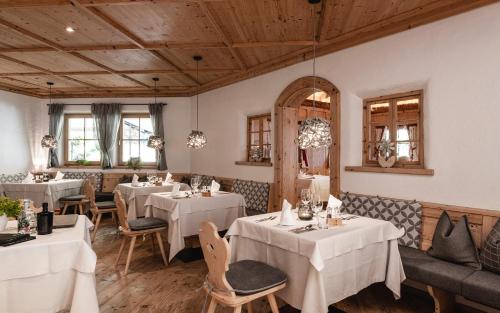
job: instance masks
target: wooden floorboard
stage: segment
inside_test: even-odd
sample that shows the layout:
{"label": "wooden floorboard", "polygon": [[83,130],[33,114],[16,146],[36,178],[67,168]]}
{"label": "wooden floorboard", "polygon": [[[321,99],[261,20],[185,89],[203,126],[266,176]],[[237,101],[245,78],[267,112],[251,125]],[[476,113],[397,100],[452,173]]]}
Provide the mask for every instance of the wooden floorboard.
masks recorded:
{"label": "wooden floorboard", "polygon": [[[123,277],[120,272],[124,270],[126,255],[122,259],[116,271],[113,267],[121,239],[116,233],[116,226],[106,219],[99,231],[93,247],[98,257],[96,272],[97,290],[101,313],[201,313],[206,294],[199,289],[207,273],[207,269],[203,260],[186,263],[174,259],[166,268],[163,264],[158,246],[154,256],[152,255],[151,242],[149,238],[144,241],[139,237],[127,277]],[[355,295],[335,304],[336,308],[348,313],[372,313],[376,312],[393,313],[433,313],[433,303],[431,298],[426,294],[411,288],[403,288],[403,295],[401,300],[395,300],[389,290],[382,284],[375,284]],[[267,313],[271,310],[264,300],[254,304],[254,313]],[[300,311],[287,307],[281,307],[281,313],[295,313]],[[218,308],[217,313],[228,313],[233,311],[226,308]]]}

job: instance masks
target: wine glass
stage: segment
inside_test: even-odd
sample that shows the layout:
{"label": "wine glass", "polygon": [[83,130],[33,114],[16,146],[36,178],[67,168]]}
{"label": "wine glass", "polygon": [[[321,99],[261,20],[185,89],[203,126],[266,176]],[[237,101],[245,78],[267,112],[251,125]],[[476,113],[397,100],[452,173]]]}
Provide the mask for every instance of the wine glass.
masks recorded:
{"label": "wine glass", "polygon": [[321,199],[320,195],[316,194],[312,196],[312,210],[315,215],[317,219],[318,225],[319,228],[320,226],[319,213],[322,211],[323,207],[323,203],[321,200]]}
{"label": "wine glass", "polygon": [[193,176],[191,179],[191,186],[193,190],[193,191],[195,194],[198,190],[198,188],[200,184],[201,180],[199,176]]}
{"label": "wine glass", "polygon": [[309,189],[302,189],[301,192],[301,199],[302,203],[306,206],[308,206],[311,200],[311,190]]}

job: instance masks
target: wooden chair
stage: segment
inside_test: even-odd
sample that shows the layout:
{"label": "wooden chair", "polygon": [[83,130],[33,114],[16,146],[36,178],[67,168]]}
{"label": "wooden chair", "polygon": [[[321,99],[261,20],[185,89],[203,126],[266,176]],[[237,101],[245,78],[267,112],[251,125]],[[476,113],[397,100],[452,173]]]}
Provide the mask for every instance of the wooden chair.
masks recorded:
{"label": "wooden chair", "polygon": [[168,225],[167,221],[157,218],[141,218],[129,221],[127,221],[126,212],[126,204],[119,190],[116,190],[114,196],[115,201],[117,208],[118,219],[123,237],[117,258],[114,265],[116,267],[120,259],[128,237],[131,239],[124,274],[127,275],[128,270],[132,256],[136,240],[138,236],[142,236],[151,235],[152,245],[152,251],[154,256],[154,242],[156,236],[165,267],[168,263],[160,231],[166,231]]}
{"label": "wooden chair", "polygon": [[[63,206],[62,215],[65,215],[67,210],[69,206],[75,206],[75,214],[76,212],[76,208],[80,209],[79,210],[79,214],[82,215],[86,213],[86,206],[89,202],[87,195],[83,194],[81,195],[76,195],[63,197],[59,199],[60,204],[64,205]],[[86,183],[87,184],[96,185],[94,184],[96,183],[92,184],[92,182],[91,177],[94,177],[94,182],[95,180],[95,176],[92,176],[90,177],[84,181],[83,189],[85,190]]]}
{"label": "wooden chair", "polygon": [[94,224],[94,228],[93,232],[91,236],[91,240],[94,241],[97,233],[97,231],[101,221],[102,215],[106,213],[111,213],[114,219],[116,220],[116,215],[117,209],[114,201],[110,201],[96,202],[95,199],[95,186],[90,183],[91,180],[89,180],[89,183],[84,184],[84,192],[86,196],[89,201],[90,206],[90,210],[92,214],[92,221]]}
{"label": "wooden chair", "polygon": [[246,260],[229,264],[230,252],[230,248],[226,239],[220,237],[214,224],[206,221],[202,223],[199,236],[205,260],[209,271],[204,288],[211,297],[211,301],[207,313],[214,313],[218,304],[234,308],[234,313],[240,313],[243,305],[246,305],[249,313],[253,312],[251,301],[266,296],[270,304],[272,313],[280,313],[273,293],[286,287],[286,274],[279,270],[261,262]]}

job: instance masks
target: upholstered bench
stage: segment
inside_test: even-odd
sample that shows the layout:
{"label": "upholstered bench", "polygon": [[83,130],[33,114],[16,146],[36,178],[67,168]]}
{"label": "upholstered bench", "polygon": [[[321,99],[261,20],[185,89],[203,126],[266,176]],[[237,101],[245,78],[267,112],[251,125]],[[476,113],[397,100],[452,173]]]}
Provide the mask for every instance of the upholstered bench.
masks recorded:
{"label": "upholstered bench", "polygon": [[244,196],[246,204],[246,211],[247,215],[254,215],[263,214],[268,212],[268,205],[270,190],[270,184],[266,183],[253,181],[236,179],[233,183],[232,192],[240,194]]}

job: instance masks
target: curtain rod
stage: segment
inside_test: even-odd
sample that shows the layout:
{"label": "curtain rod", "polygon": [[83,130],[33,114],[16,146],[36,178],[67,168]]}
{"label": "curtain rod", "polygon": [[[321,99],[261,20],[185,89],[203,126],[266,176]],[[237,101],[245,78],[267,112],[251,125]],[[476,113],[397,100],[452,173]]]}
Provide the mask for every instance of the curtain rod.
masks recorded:
{"label": "curtain rod", "polygon": [[[93,104],[95,104],[93,103],[79,104],[71,104],[73,103],[68,104],[62,103],[65,106],[89,106]],[[123,104],[119,103],[122,105],[149,105],[149,103],[133,104]],[[96,104],[112,104],[110,103],[95,103]],[[162,103],[163,106],[167,105],[167,103]],[[47,103],[47,107],[48,106],[51,104]],[[53,102],[56,103],[58,102]]]}

